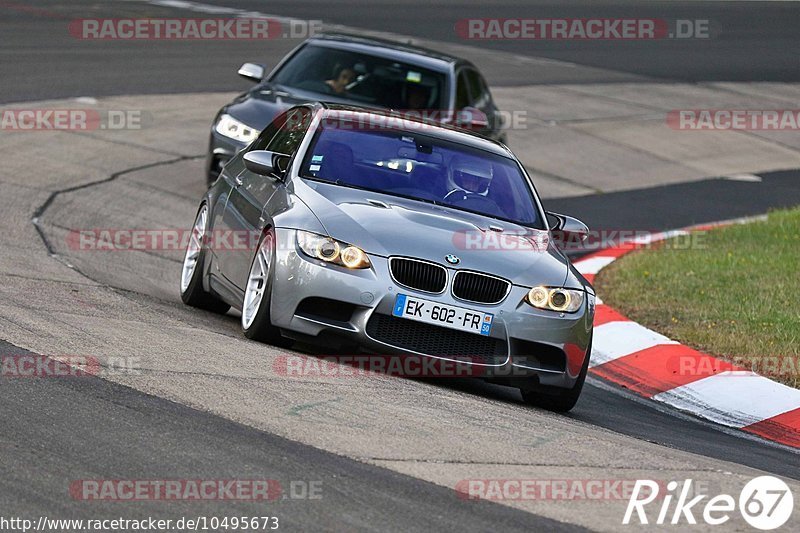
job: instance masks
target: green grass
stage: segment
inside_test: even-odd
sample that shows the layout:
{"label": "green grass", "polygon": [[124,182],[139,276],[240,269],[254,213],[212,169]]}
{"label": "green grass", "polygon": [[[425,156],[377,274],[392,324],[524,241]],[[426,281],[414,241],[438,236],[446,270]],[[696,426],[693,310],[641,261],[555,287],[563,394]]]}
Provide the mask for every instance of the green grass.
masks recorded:
{"label": "green grass", "polygon": [[[771,212],[767,221],[732,226],[693,235],[693,246],[687,246],[687,237],[666,241],[659,246],[630,253],[602,271],[595,282],[599,294],[605,302],[639,323],[696,349],[735,362],[750,361],[755,371],[792,386],[800,386],[800,321],[800,208]],[[763,357],[784,356],[779,368],[771,370]]]}

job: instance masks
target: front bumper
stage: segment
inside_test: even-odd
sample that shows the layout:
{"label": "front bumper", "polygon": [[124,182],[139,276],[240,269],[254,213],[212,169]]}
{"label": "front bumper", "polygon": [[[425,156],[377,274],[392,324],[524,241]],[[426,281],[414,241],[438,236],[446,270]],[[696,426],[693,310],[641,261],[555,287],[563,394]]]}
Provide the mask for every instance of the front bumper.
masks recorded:
{"label": "front bumper", "polygon": [[[333,336],[364,349],[380,353],[413,353],[441,359],[463,362],[462,353],[431,355],[395,341],[401,337],[391,332],[435,329],[430,334],[438,336],[439,344],[452,337],[455,346],[464,346],[464,336],[475,341],[475,347],[488,341],[498,348],[492,356],[479,359],[471,358],[469,364],[484,367],[485,378],[500,382],[534,377],[542,385],[572,388],[588,354],[591,337],[595,298],[589,293],[582,308],[576,313],[564,314],[536,309],[522,301],[529,288],[515,286],[501,303],[494,305],[466,303],[453,297],[449,290],[436,296],[397,285],[390,277],[388,259],[370,254],[372,269],[350,270],[307,257],[293,244],[277,249],[272,292],[271,317],[273,324],[289,335],[305,337]],[[457,333],[453,330],[393,317],[392,311],[397,295],[402,293],[425,299],[493,314],[494,318],[491,335],[487,338],[473,333]],[[279,243],[295,243],[295,230],[278,228],[276,238]],[[306,305],[311,301],[322,302],[322,307]]]}

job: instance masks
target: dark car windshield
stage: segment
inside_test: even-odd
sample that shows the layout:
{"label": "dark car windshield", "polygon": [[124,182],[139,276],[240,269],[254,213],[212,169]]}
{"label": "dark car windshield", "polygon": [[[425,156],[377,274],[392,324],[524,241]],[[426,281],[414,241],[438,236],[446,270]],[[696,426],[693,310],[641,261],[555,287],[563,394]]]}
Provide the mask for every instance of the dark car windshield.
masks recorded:
{"label": "dark car windshield", "polygon": [[293,56],[269,81],[279,85],[347,99],[360,103],[380,107],[396,109],[443,109],[446,80],[444,74],[397,61],[329,47],[306,45]]}
{"label": "dark car windshield", "polygon": [[541,221],[528,180],[514,160],[482,150],[412,131],[379,127],[364,127],[363,123],[340,121],[334,126],[330,119],[327,125],[320,128],[307,152],[300,171],[303,177],[429,202],[505,220],[540,229],[544,228]]}

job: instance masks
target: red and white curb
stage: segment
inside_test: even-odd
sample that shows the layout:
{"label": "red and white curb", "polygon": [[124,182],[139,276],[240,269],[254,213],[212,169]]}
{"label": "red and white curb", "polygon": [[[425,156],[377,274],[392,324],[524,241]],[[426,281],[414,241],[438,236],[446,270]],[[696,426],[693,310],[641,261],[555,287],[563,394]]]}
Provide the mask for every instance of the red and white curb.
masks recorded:
{"label": "red and white curb", "polygon": [[[593,347],[590,365],[590,373],[621,386],[638,395],[649,398],[722,425],[738,429],[795,448],[800,448],[800,390],[779,383],[683,345],[626,318],[597,298]],[[574,263],[575,267],[591,282],[599,271],[644,242],[641,240],[596,252]],[[685,233],[685,229],[648,236],[646,240],[652,242]],[[696,230],[722,226],[730,222],[691,228]]]}

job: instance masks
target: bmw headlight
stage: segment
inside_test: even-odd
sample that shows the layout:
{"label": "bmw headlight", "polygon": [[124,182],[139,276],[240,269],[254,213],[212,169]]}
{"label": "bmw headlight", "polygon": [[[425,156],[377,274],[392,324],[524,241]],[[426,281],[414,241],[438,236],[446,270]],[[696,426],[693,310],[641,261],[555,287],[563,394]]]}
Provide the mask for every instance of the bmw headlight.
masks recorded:
{"label": "bmw headlight", "polygon": [[537,308],[558,312],[571,313],[578,311],[581,307],[585,298],[585,294],[582,290],[578,290],[561,288],[551,288],[538,286],[530,289],[525,299],[527,303]]}
{"label": "bmw headlight", "polygon": [[298,246],[307,256],[327,262],[332,263],[352,269],[362,269],[369,268],[371,265],[366,253],[358,247],[321,235],[303,231],[297,231],[297,242]]}
{"label": "bmw headlight", "polygon": [[235,119],[229,115],[223,113],[220,118],[215,127],[216,131],[222,135],[243,143],[248,144],[258,137],[259,131]]}

